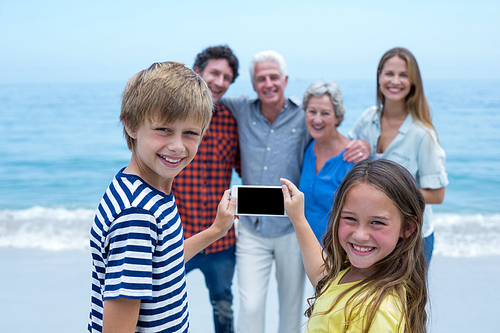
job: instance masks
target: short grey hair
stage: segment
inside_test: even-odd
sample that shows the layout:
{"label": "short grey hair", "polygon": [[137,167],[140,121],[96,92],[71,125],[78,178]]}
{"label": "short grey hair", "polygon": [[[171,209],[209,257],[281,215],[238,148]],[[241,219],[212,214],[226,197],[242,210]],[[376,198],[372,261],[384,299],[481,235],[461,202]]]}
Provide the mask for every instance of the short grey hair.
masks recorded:
{"label": "short grey hair", "polygon": [[328,94],[333,105],[334,109],[335,116],[339,118],[338,127],[341,124],[344,118],[345,110],[343,103],[343,99],[342,94],[337,84],[336,84],[331,81],[326,81],[321,80],[311,83],[305,92],[303,97],[302,108],[306,111],[310,98],[313,96],[319,97],[325,94]]}
{"label": "short grey hair", "polygon": [[271,50],[267,51],[262,51],[254,55],[251,61],[249,66],[250,74],[252,82],[254,82],[255,66],[259,63],[265,61],[272,61],[278,64],[280,72],[282,79],[285,79],[287,75],[287,67],[283,56],[276,52]]}

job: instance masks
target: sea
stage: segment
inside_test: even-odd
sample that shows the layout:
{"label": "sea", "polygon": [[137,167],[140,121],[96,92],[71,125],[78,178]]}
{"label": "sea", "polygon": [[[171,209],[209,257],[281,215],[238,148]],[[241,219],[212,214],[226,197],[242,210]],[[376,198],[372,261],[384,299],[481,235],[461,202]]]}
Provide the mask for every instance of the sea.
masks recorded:
{"label": "sea", "polygon": [[[89,247],[89,231],[97,205],[110,182],[119,169],[126,166],[130,156],[119,121],[121,92],[126,82],[87,83],[0,84],[0,248],[25,248],[52,251],[79,250],[86,251]],[[500,80],[459,80],[436,79],[424,81],[425,94],[432,109],[433,122],[446,155],[446,168],[450,183],[447,187],[444,203],[434,206],[435,218],[435,255],[454,257],[477,257],[500,256],[500,158]],[[338,130],[346,135],[363,110],[375,104],[375,82],[371,80],[336,80],[343,94],[346,111],[345,120]],[[313,80],[301,79],[290,79],[285,94],[301,99],[304,91]],[[239,78],[228,90],[227,95],[255,95],[248,79]],[[233,173],[233,184],[242,181]]]}

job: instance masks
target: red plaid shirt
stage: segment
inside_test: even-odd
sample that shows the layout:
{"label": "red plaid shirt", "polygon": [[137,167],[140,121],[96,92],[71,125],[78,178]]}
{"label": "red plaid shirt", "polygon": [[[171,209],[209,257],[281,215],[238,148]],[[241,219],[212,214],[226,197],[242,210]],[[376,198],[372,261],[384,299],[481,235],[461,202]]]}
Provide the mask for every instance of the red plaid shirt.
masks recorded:
{"label": "red plaid shirt", "polygon": [[[197,154],[191,163],[175,177],[172,187],[172,193],[174,194],[184,231],[184,237],[188,238],[195,234],[208,228],[214,221],[219,203],[225,190],[229,189],[233,167],[240,173],[237,125],[235,120],[229,111],[223,106],[219,104],[214,111],[210,125],[199,146]],[[213,243],[205,249],[205,253],[220,252],[234,246],[236,240],[233,226],[226,236]]]}

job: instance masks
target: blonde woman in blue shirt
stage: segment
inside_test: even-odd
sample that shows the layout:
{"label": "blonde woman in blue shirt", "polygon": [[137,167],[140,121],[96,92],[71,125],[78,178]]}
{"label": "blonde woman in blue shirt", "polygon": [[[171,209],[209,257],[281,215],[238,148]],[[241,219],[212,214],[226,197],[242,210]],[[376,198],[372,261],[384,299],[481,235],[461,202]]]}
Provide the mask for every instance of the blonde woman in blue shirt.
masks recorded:
{"label": "blonde woman in blue shirt", "polygon": [[426,205],[424,215],[422,234],[424,239],[424,252],[428,266],[432,255],[434,239],[432,217],[432,208],[429,204],[439,204],[443,201],[448,180],[445,170],[445,153],[439,142],[437,134],[431,120],[430,108],[425,97],[418,64],[411,52],[404,48],[393,48],[385,53],[379,63],[377,74],[377,105],[368,109],[361,115],[348,135],[353,141],[347,147],[348,152],[343,157],[348,160],[353,157],[368,154],[367,147],[361,140],[365,140],[369,144],[371,158],[382,158],[394,161],[405,167],[416,180],[425,199]]}

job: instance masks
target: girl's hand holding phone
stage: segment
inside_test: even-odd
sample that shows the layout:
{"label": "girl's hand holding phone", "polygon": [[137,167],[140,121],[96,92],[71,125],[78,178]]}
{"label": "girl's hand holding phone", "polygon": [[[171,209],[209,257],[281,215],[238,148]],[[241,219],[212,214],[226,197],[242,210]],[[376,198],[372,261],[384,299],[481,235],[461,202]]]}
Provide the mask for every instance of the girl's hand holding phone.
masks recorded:
{"label": "girl's hand holding phone", "polygon": [[284,199],[285,209],[287,214],[291,220],[294,225],[303,219],[305,222],[304,205],[304,194],[290,181],[284,178],[280,178],[280,181],[284,184],[282,187]]}

